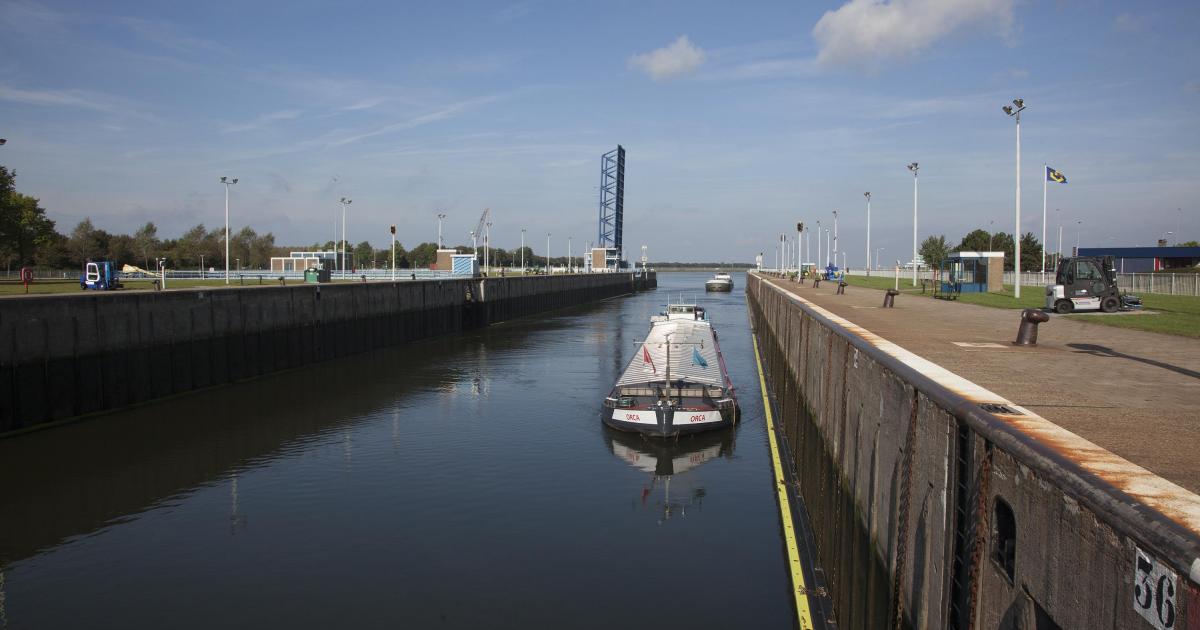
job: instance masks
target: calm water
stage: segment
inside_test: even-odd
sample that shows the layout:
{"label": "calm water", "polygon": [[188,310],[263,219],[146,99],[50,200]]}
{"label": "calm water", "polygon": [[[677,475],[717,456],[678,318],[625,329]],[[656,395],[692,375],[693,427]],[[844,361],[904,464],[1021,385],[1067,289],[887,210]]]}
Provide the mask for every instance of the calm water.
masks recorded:
{"label": "calm water", "polygon": [[[733,295],[703,294],[704,274],[660,274],[660,290],[424,342],[175,399],[0,442],[0,628],[127,627],[471,627],[783,627],[792,620],[741,274]],[[713,317],[744,412],[737,429],[665,447],[604,429],[598,406],[671,291],[692,290]]]}

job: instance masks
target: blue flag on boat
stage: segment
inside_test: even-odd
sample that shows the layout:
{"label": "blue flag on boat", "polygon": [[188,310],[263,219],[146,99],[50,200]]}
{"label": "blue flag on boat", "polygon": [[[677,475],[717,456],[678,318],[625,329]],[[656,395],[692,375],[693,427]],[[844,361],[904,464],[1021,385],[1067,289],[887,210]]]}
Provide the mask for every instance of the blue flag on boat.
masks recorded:
{"label": "blue flag on boat", "polygon": [[692,355],[693,365],[699,365],[706,368],[708,367],[708,363],[698,351],[697,347],[693,347],[693,353]]}

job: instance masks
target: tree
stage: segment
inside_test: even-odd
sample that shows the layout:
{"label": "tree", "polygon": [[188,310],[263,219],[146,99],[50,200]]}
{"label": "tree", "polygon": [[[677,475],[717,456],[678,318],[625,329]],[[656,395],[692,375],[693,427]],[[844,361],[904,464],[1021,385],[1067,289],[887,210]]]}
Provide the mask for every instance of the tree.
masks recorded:
{"label": "tree", "polygon": [[948,258],[950,251],[944,236],[930,236],[923,241],[918,250],[920,255],[930,269],[937,269]]}
{"label": "tree", "polygon": [[352,260],[351,266],[355,268],[361,269],[369,267],[375,262],[374,257],[375,250],[371,244],[367,241],[362,241],[351,250]]}
{"label": "tree", "polygon": [[1041,271],[1042,267],[1042,246],[1035,235],[1031,232],[1027,232],[1021,239],[1021,264],[1022,270],[1028,272]]}
{"label": "tree", "polygon": [[981,229],[975,229],[964,236],[958,247],[958,251],[988,251],[992,244],[991,239],[991,235],[988,231]]}
{"label": "tree", "polygon": [[109,234],[94,227],[89,217],[80,222],[73,230],[67,244],[68,255],[72,263],[81,267],[88,261],[101,259],[107,254]]}
{"label": "tree", "polygon": [[1014,266],[1013,264],[1014,244],[1012,236],[1004,232],[997,232],[992,235],[992,239],[993,243],[991,251],[995,251],[1004,252],[1005,257],[1004,262],[1004,270],[1013,270]]}
{"label": "tree", "polygon": [[35,262],[39,249],[56,243],[58,235],[55,229],[55,223],[46,217],[38,199],[17,192],[15,188],[15,172],[11,173],[4,167],[0,165],[0,257],[8,264],[27,264]]}
{"label": "tree", "polygon": [[142,267],[147,269],[152,268],[148,260],[152,257],[157,257],[161,243],[157,237],[157,226],[152,222],[147,222],[135,232],[133,236],[134,246],[143,263]]}

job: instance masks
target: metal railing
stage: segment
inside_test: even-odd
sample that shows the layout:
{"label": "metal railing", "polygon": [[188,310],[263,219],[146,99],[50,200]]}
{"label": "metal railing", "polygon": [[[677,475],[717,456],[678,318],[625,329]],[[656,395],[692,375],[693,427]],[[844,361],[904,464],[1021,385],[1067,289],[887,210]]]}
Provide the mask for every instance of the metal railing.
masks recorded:
{"label": "metal railing", "polygon": [[[1127,292],[1200,297],[1200,273],[1117,273],[1118,287]],[[1021,272],[1022,287],[1038,290],[1055,281],[1054,271],[1047,271],[1044,275],[1039,272]],[[871,275],[890,278],[895,275],[895,268],[871,270]],[[1012,286],[1016,277],[1013,271],[1005,271],[1003,278],[1003,284]],[[851,268],[846,270],[846,274],[852,276],[864,276],[868,274],[863,268]],[[933,272],[924,268],[919,271],[919,278],[928,279],[933,277]],[[900,279],[911,278],[911,268],[900,270]],[[777,270],[763,268],[764,273],[773,273]]]}

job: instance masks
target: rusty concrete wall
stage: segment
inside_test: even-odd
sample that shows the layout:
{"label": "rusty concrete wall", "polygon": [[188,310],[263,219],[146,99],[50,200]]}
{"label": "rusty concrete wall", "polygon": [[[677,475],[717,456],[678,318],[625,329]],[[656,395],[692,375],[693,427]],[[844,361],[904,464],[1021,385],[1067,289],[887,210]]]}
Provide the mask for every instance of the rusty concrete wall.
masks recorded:
{"label": "rusty concrete wall", "polygon": [[[886,342],[750,274],[747,281],[748,301],[772,391],[777,402],[795,480],[809,509],[821,564],[826,573],[841,628],[1200,628],[1200,538],[1193,518],[1198,498],[1183,490],[1173,500],[1178,512],[1150,507],[1160,497],[1131,495],[1089,472],[1066,454],[1037,443],[1015,429],[1018,420],[991,414],[954,388],[953,378],[934,379],[898,360],[896,350],[881,351]],[[1172,579],[1161,581],[1136,568],[1138,549]],[[1144,587],[1155,581],[1154,598]],[[1152,625],[1145,616],[1156,617],[1162,625]]]}
{"label": "rusty concrete wall", "polygon": [[48,422],[121,407],[164,396],[230,382],[422,338],[468,329],[507,319],[628,293],[652,285],[653,278],[637,280],[629,273],[567,276],[220,288],[163,291],[47,295],[0,299],[0,434]]}

